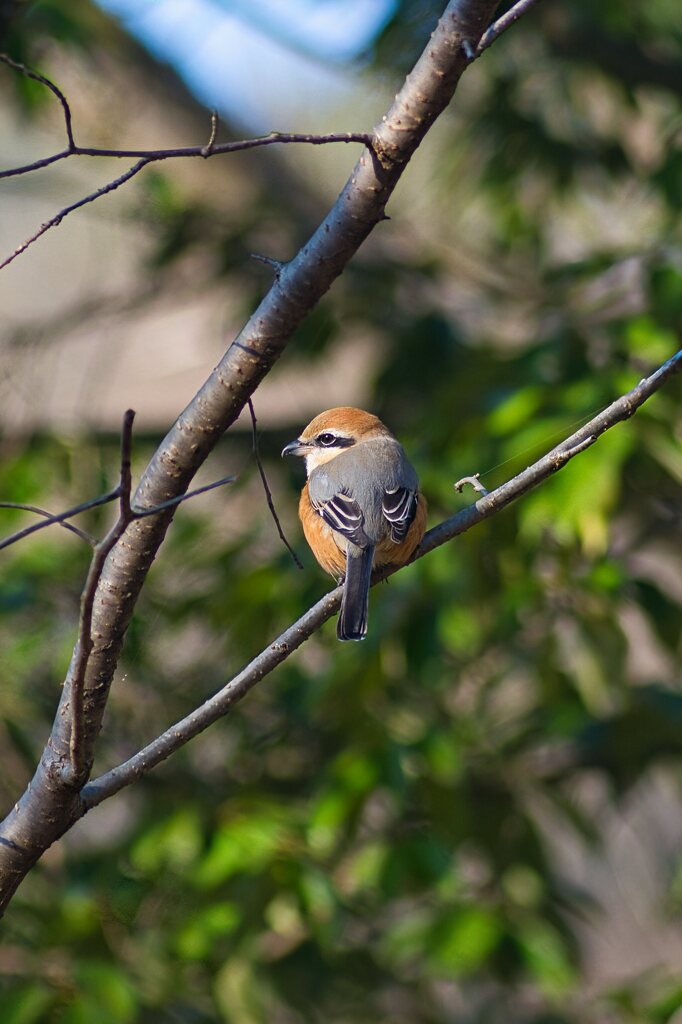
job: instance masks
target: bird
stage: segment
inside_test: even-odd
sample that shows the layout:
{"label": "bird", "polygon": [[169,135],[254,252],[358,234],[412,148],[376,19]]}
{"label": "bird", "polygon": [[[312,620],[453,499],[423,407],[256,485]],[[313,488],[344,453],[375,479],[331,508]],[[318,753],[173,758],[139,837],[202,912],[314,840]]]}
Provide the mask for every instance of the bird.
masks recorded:
{"label": "bird", "polygon": [[326,410],[315,417],[297,438],[283,447],[282,456],[304,457],[307,477],[299,502],[299,515],[305,537],[316,559],[323,569],[343,582],[343,595],[337,623],[337,638],[343,641],[363,639],[367,633],[369,591],[373,568],[389,565],[401,566],[410,561],[424,534],[427,514],[427,501],[420,492],[417,474],[397,439],[378,417],[361,409],[344,406]]}

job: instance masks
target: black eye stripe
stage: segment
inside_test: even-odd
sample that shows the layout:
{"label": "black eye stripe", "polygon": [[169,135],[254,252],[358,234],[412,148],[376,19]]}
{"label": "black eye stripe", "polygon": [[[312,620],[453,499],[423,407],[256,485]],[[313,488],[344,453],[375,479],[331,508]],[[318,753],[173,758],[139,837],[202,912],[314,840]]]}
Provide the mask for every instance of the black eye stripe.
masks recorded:
{"label": "black eye stripe", "polygon": [[347,437],[337,435],[329,431],[325,431],[316,436],[316,444],[322,447],[346,448],[354,444],[354,439]]}

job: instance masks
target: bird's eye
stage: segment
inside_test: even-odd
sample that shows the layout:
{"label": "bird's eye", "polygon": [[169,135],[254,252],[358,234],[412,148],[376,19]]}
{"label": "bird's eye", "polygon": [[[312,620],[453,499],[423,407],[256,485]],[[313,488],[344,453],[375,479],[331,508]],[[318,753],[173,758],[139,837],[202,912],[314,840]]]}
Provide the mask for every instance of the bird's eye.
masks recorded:
{"label": "bird's eye", "polygon": [[324,432],[318,436],[317,441],[321,446],[329,447],[335,444],[336,438],[334,434],[330,432]]}

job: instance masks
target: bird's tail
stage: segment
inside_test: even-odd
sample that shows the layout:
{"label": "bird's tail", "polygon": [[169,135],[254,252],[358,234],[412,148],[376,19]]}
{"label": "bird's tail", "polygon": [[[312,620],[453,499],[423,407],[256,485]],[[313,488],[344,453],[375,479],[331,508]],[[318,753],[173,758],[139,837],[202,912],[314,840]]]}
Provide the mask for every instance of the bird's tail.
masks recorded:
{"label": "bird's tail", "polygon": [[346,573],[342,600],[337,625],[337,638],[342,641],[363,639],[367,632],[368,604],[374,552],[374,545],[361,549],[359,554],[351,551],[349,545],[346,562]]}

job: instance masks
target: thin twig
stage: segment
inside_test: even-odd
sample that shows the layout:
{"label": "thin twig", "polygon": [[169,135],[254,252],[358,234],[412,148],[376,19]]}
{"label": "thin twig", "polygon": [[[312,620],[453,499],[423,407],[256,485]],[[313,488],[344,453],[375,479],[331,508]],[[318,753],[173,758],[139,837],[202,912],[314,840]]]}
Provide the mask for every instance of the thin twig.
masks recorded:
{"label": "thin twig", "polygon": [[207,145],[154,150],[116,149],[77,146],[74,139],[70,106],[63,92],[47,77],[26,67],[4,54],[0,54],[0,60],[18,72],[46,86],[59,100],[63,109],[68,146],[59,152],[25,165],[0,171],[0,179],[27,174],[73,156],[117,158],[134,158],[138,161],[126,172],[106,185],[60,211],[46,222],[0,264],[1,271],[50,229],[59,225],[65,216],[118,188],[137,174],[149,163],[178,158],[208,157],[279,144],[297,144],[320,145],[355,142],[372,148],[372,134],[364,132],[329,133],[325,134],[271,132],[264,136],[215,144],[219,123],[217,111],[211,113],[211,131]]}
{"label": "thin twig", "polygon": [[0,61],[27,77],[34,80],[47,87],[58,99],[63,109],[67,138],[69,148],[67,154],[76,149],[72,126],[72,117],[70,107],[65,95],[58,86],[45,76],[12,59],[9,55],[0,52]]}
{"label": "thin twig", "polygon": [[134,520],[145,518],[157,514],[162,511],[176,506],[198,495],[236,481],[238,477],[231,475],[222,478],[207,485],[205,485],[188,492],[183,495],[171,498],[151,508],[139,509],[133,507],[132,512]]}
{"label": "thin twig", "polygon": [[[331,617],[340,605],[342,588],[336,587],[319,601],[207,701],[168,729],[125,762],[88,783],[81,792],[84,811],[91,809],[144,775],[225,714],[254,686],[290,655]],[[615,401],[585,425],[524,471],[428,532],[412,560],[417,559],[490,517],[553,474],[592,444],[607,430],[629,417],[672,376],[682,370],[682,349],[628,393]],[[400,570],[395,567],[387,567],[372,576],[375,583]]]}
{"label": "thin twig", "polygon": [[264,136],[215,144],[219,123],[218,111],[211,111],[211,130],[208,142],[205,146],[181,147],[151,150],[117,149],[78,146],[74,139],[70,106],[65,96],[58,86],[45,76],[28,68],[5,54],[0,54],[0,60],[18,72],[46,86],[59,100],[63,108],[68,146],[57,153],[25,165],[0,171],[0,179],[29,173],[71,156],[81,156],[119,158],[140,158],[150,162],[168,159],[219,155],[277,144],[298,144],[321,145],[337,143],[359,143],[372,148],[373,135],[369,132],[348,132],[319,134],[311,133],[288,133],[273,131]]}
{"label": "thin twig", "polygon": [[216,144],[207,152],[207,146],[194,146],[163,149],[119,149],[95,147],[86,147],[75,145],[50,156],[25,165],[0,171],[0,178],[16,177],[40,169],[48,164],[74,156],[83,156],[96,158],[135,159],[143,159],[147,162],[156,162],[172,159],[216,156],[270,146],[291,144],[324,145],[339,143],[357,143],[372,148],[372,135],[365,132],[346,132],[319,134],[311,133],[290,133],[271,131],[268,135]]}
{"label": "thin twig", "polygon": [[206,157],[280,143],[303,143],[319,145],[335,142],[361,142],[367,146],[371,146],[371,136],[364,133],[347,133],[320,135],[272,132],[268,136],[215,145],[208,152],[206,147],[191,147],[169,150],[119,150],[93,149],[75,146],[28,165],[0,172],[0,178],[28,173],[74,155],[109,157],[139,157],[138,161],[122,175],[76,202],[64,208],[46,222],[8,257],[0,263],[0,270],[4,269],[51,228],[58,226],[67,215],[117,189],[141,171],[148,164],[171,158],[201,156]]}
{"label": "thin twig", "polygon": [[54,524],[61,524],[81,513],[116,500],[120,496],[118,487],[113,490],[96,498],[91,499],[61,513],[53,515],[49,514],[41,521],[24,528],[0,540],[0,551],[32,534]]}
{"label": "thin twig", "polygon": [[515,5],[492,24],[488,28],[481,38],[473,54],[471,60],[479,56],[505,31],[529,10],[539,0],[519,0]]}
{"label": "thin twig", "polygon": [[261,479],[264,489],[268,506],[275,523],[278,533],[282,541],[290,553],[294,562],[298,569],[303,570],[304,566],[289,543],[284,533],[279,519],[275,509],[273,500],[259,452],[257,428],[257,421],[253,405],[250,397],[247,404],[250,412],[252,424],[253,453],[256,461]]}
{"label": "thin twig", "polygon": [[211,129],[209,139],[206,145],[202,148],[201,155],[206,158],[213,154],[218,130],[219,124],[219,116],[217,111],[213,110],[211,113]]}
{"label": "thin twig", "polygon": [[70,523],[63,521],[56,520],[54,515],[46,510],[30,504],[9,502],[0,501],[0,508],[13,509],[28,511],[42,516],[51,521],[43,525],[50,525],[56,522],[65,529],[75,534],[88,543],[91,547],[95,546],[96,540],[84,531]]}
{"label": "thin twig", "polygon": [[[54,524],[62,525],[84,539],[94,547],[98,542],[85,532],[65,521],[81,513],[114,501],[122,496],[118,486],[106,494],[90,500],[59,514],[53,514],[34,506],[0,501],[0,508],[17,508],[35,512],[45,517],[44,521],[34,524],[15,533],[0,541],[0,550],[10,546],[27,536]],[[182,495],[169,499],[151,508],[143,509],[131,508],[132,519],[142,519],[178,505],[198,495],[236,481],[236,476],[227,476]]]}
{"label": "thin twig", "polygon": [[273,131],[263,136],[216,144],[207,152],[208,146],[196,146],[150,150],[128,149],[111,149],[96,147],[86,147],[75,145],[28,164],[0,171],[0,179],[24,175],[72,156],[83,156],[97,158],[136,158],[143,159],[148,163],[172,159],[216,156],[270,146],[292,144],[325,145],[339,143],[358,143],[372,149],[372,135],[364,132],[348,132],[321,134],[307,133],[286,133]]}
{"label": "thin twig", "polygon": [[44,223],[32,236],[25,241],[8,257],[0,263],[0,270],[6,267],[51,228],[58,226],[67,215],[80,208],[113,191],[129,180],[142,170],[150,161],[146,159],[141,159],[123,174],[107,184],[74,203],[64,208],[57,214]]}

